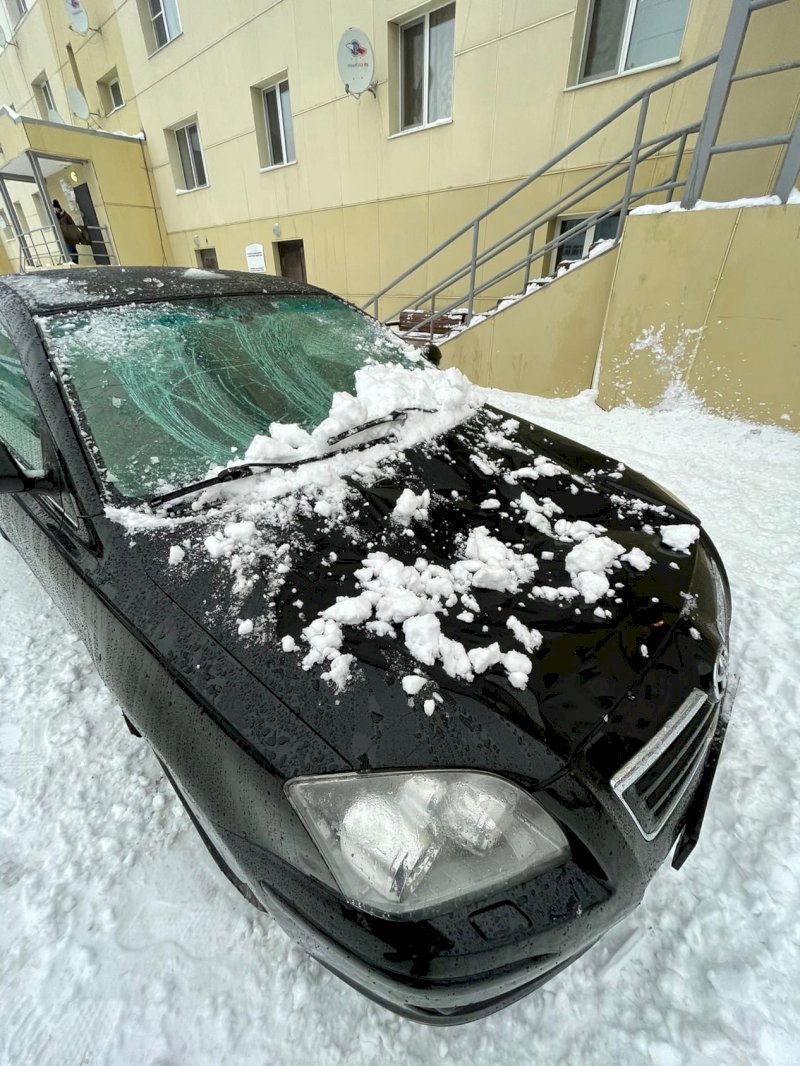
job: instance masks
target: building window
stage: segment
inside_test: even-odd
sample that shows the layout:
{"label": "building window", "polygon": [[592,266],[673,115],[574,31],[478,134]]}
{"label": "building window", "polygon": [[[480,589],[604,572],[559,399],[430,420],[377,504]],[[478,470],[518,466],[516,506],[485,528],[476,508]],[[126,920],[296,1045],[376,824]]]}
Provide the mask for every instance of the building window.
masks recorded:
{"label": "building window", "polygon": [[627,71],[678,58],[689,7],[689,0],[589,0],[579,79],[583,82],[617,75]]}
{"label": "building window", "polygon": [[[560,266],[578,261],[587,257],[590,251],[599,241],[616,239],[620,216],[615,214],[592,224],[573,236],[568,238],[555,249],[554,256],[551,266],[551,272],[555,273]],[[557,236],[563,236],[587,221],[586,216],[560,219]]]}
{"label": "building window", "polygon": [[400,26],[400,129],[405,130],[428,125],[452,117],[455,2],[445,6],[418,17]]}
{"label": "building window", "polygon": [[42,118],[46,120],[50,120],[52,115],[57,112],[55,102],[49,82],[46,77],[43,75],[32,84],[34,96]]}
{"label": "building window", "polygon": [[110,72],[97,82],[98,88],[105,116],[125,106],[125,101],[116,67]]}
{"label": "building window", "polygon": [[296,161],[289,86],[288,79],[263,89],[262,94],[263,113],[266,133],[265,144],[266,151],[262,161],[262,166],[277,166]]}
{"label": "building window", "polygon": [[16,25],[27,12],[28,8],[26,0],[5,0],[5,4],[12,27]]}
{"label": "building window", "polygon": [[140,17],[148,53],[152,54],[168,44],[182,33],[182,28],[176,0],[138,0]]}
{"label": "building window", "polygon": [[108,82],[108,90],[113,106],[113,110],[123,107],[125,102],[118,77]]}
{"label": "building window", "polygon": [[208,185],[207,176],[198,126],[195,121],[173,130],[180,168],[179,172],[183,190],[190,190],[203,187]]}

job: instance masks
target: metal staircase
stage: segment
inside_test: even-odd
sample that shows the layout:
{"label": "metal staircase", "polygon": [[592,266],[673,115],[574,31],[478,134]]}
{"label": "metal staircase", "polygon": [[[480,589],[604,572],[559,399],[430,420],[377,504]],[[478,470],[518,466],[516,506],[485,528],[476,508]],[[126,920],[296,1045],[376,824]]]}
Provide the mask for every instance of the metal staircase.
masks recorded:
{"label": "metal staircase", "polygon": [[[524,295],[555,279],[559,272],[546,273],[549,261],[556,261],[560,249],[594,227],[611,228],[608,250],[620,241],[629,211],[639,203],[671,202],[680,190],[682,207],[693,208],[702,195],[711,162],[717,155],[782,146],[784,152],[771,192],[785,204],[800,171],[800,117],[790,132],[737,142],[717,142],[731,86],[741,80],[775,76],[800,67],[800,59],[756,70],[738,71],[738,62],[752,13],[788,0],[733,0],[721,50],[645,87],[385,286],[363,306],[376,317],[393,326],[410,340],[441,334],[443,320],[451,321],[456,311],[462,328],[474,321],[476,298],[504,300],[515,294]],[[653,97],[710,68],[714,69],[703,112],[693,123],[647,137],[647,119]],[[592,169],[590,176],[579,180],[576,160],[581,149],[621,120],[634,124],[630,147],[619,157]],[[554,174],[575,184],[545,207],[507,229],[503,236],[486,243],[488,232],[502,228],[503,211],[518,220],[525,196],[539,180]],[[403,295],[415,287],[414,275],[440,278],[408,301]],[[578,210],[583,218],[562,232],[558,232],[559,219]],[[604,195],[603,207],[592,207],[601,191]],[[542,274],[531,277],[537,263]]]}

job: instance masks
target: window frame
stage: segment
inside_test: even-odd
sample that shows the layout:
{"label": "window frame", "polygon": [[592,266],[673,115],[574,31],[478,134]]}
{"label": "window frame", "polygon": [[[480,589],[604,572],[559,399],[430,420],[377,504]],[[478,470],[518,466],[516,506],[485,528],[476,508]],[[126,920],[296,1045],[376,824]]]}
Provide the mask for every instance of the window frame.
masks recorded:
{"label": "window frame", "polygon": [[[676,55],[660,59],[653,62],[630,68],[625,67],[630,46],[635,18],[640,0],[626,0],[627,6],[614,70],[588,76],[584,74],[593,17],[597,0],[587,0],[582,40],[575,80],[572,87],[580,87],[672,64],[680,61],[683,39]],[[688,21],[689,9],[683,27],[684,35]]]}
{"label": "window frame", "polygon": [[[173,5],[176,27],[176,32],[170,36],[170,21],[168,17],[164,0],[152,0],[159,8],[157,13],[153,14],[151,0],[138,0],[138,6],[147,52],[149,58],[168,46],[183,34],[182,20],[177,0],[166,0]],[[164,42],[160,44],[155,27],[156,23],[160,18],[166,37]]]}
{"label": "window frame", "polygon": [[[295,138],[291,102],[291,89],[288,77],[283,77],[278,80],[260,88],[261,104],[265,135],[265,141],[268,163],[261,167],[261,171],[280,168],[296,162],[296,142]],[[272,146],[271,127],[267,103],[267,97],[269,93],[274,93],[278,120],[280,141],[283,158],[281,162],[272,162]],[[284,84],[288,95],[289,105],[289,116],[292,124],[291,133],[291,139],[294,150],[294,155],[290,159],[287,147],[286,132],[281,97],[281,91]]]}
{"label": "window frame", "polygon": [[[107,89],[113,106],[108,113],[109,115],[125,106],[126,101],[121,87],[121,83],[119,77],[115,76],[106,83]],[[113,86],[117,87],[121,103],[116,103],[113,91]]]}
{"label": "window frame", "polygon": [[12,32],[30,10],[28,0],[7,0],[5,7],[11,23]]}
{"label": "window frame", "polygon": [[[447,0],[449,2],[437,5],[397,23],[398,31],[398,134],[404,134],[423,129],[453,123],[453,111],[454,93],[451,88],[451,102],[450,115],[429,122],[427,118],[429,106],[430,54],[430,21],[431,15],[448,7],[453,6],[453,18],[455,30],[455,0]],[[404,32],[420,22],[423,26],[423,77],[422,100],[422,122],[411,125],[404,125],[404,79],[403,72]],[[455,82],[455,38],[454,41],[451,74],[451,87]]]}
{"label": "window frame", "polygon": [[[582,234],[583,240],[582,254],[575,259],[566,260],[560,257],[564,249],[564,244],[560,244],[554,248],[551,254],[550,266],[548,273],[553,276],[564,266],[584,260],[597,240],[604,240],[613,238],[596,238],[596,228],[608,219],[597,220],[587,227]],[[563,229],[566,223],[579,224],[586,221],[589,216],[588,214],[559,216],[556,220],[556,230],[553,235],[553,239],[564,236]],[[618,215],[608,217],[618,220]]]}
{"label": "window frame", "polygon": [[[209,187],[208,170],[202,139],[199,130],[199,123],[196,117],[171,129],[174,140],[177,156],[178,165],[184,180],[184,185],[175,189],[178,194],[184,194]],[[195,128],[204,174],[204,183],[198,183],[196,163],[193,150],[189,140],[188,129]],[[186,184],[186,176],[183,157],[181,153],[178,137],[180,133],[185,133],[188,158],[190,163],[195,184],[190,186]]]}
{"label": "window frame", "polygon": [[44,72],[30,84],[43,121],[50,121],[50,112],[58,112],[49,79]]}

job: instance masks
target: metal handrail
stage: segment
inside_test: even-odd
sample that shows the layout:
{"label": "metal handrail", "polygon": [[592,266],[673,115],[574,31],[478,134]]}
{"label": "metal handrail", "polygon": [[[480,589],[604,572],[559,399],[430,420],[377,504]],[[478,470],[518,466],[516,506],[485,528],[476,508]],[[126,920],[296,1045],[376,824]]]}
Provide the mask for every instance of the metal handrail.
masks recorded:
{"label": "metal handrail", "polygon": [[[433,337],[435,319],[466,304],[467,322],[473,318],[475,297],[524,269],[524,290],[529,287],[531,264],[599,221],[619,213],[615,244],[620,240],[630,206],[645,197],[665,193],[669,203],[678,189],[683,189],[682,206],[693,206],[700,197],[711,157],[729,152],[777,146],[784,146],[783,160],[772,190],[784,203],[800,170],[800,119],[790,134],[717,145],[716,139],[731,83],[800,68],[800,61],[787,62],[752,71],[735,71],[751,12],[786,0],[732,0],[731,13],[720,50],[644,87],[455,232],[377,292],[363,306],[378,316],[380,299],[460,239],[471,234],[471,253],[464,263],[392,313],[392,320],[414,307],[430,306],[430,313],[406,333],[419,333],[427,325]],[[480,226],[493,213],[638,104],[639,109],[631,148],[606,164],[536,214],[479,252]],[[702,120],[645,141],[644,132],[651,98],[655,93],[716,64]],[[619,199],[535,250],[534,237],[540,226],[549,226],[558,216],[625,175],[624,192]],[[678,141],[670,179],[643,191],[635,188],[639,165]],[[477,281],[479,269],[527,238],[527,254],[487,280]],[[467,292],[436,310],[437,297],[468,276]],[[698,135],[686,180],[678,180],[689,136]]]}
{"label": "metal handrail", "polygon": [[[586,232],[593,224],[615,215],[622,209],[623,197],[609,206],[599,210],[565,233],[552,239],[540,248],[521,259],[491,278],[475,286],[474,292],[476,296],[523,269],[529,264],[553,251],[576,236]],[[428,316],[415,322],[413,329],[405,333],[422,333],[426,326],[432,326],[436,319],[454,311],[463,305],[463,297],[459,297],[443,308],[436,309]],[[670,179],[631,195],[628,203],[634,203],[648,196],[683,187],[685,182]],[[552,278],[537,279],[543,284],[548,283]],[[614,238],[615,245],[619,238]]]}
{"label": "metal handrail", "polygon": [[[504,252],[544,224],[557,213],[567,211],[595,192],[624,175],[630,164],[623,165],[624,161],[629,160],[631,153],[629,149],[615,160],[605,165],[600,172],[592,175],[525,223],[478,254],[475,261],[476,269],[481,267],[490,259]],[[684,139],[678,151],[681,157],[685,146],[685,138],[699,130],[699,122],[646,142],[648,151],[639,155],[639,164],[646,161],[674,141]],[[416,305],[425,302],[465,276],[471,269],[471,262],[461,267],[407,304],[394,311],[393,318]],[[619,169],[605,181],[604,176],[615,167]]]}
{"label": "metal handrail", "polygon": [[[70,261],[59,239],[59,234],[54,225],[44,225],[23,231],[19,236],[14,238],[19,246],[20,254],[20,268],[23,270],[45,266],[60,266]],[[85,226],[91,239],[90,247],[95,258],[108,259],[108,265],[119,265],[119,261],[108,226],[99,224],[95,226]],[[95,252],[95,245],[103,245],[104,252]],[[50,263],[42,263],[43,258]]]}
{"label": "metal handrail", "polygon": [[540,167],[535,170],[507,193],[473,218],[382,289],[378,291],[364,307],[368,307],[392,288],[472,229],[557,164],[647,97],[714,64],[720,53],[714,53],[677,72],[662,78],[636,93]]}

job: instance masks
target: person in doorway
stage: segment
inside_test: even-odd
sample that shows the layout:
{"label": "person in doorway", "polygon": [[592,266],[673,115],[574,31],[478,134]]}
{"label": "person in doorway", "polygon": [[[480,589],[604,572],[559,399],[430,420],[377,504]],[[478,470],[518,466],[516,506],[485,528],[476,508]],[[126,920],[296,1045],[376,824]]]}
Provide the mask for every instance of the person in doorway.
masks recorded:
{"label": "person in doorway", "polygon": [[78,254],[77,245],[81,238],[81,231],[71,216],[62,207],[57,199],[54,199],[52,204],[56,218],[59,224],[70,259],[73,264],[78,264]]}

